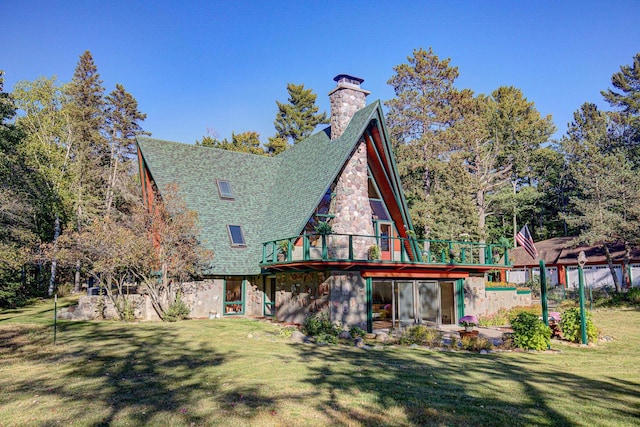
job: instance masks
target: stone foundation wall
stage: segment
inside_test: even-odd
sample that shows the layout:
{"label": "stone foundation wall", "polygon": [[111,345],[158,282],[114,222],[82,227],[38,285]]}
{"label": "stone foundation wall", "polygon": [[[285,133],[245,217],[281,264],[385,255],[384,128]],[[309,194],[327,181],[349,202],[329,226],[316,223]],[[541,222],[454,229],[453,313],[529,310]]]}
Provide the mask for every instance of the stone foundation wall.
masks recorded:
{"label": "stone foundation wall", "polygon": [[264,315],[264,294],[261,288],[261,279],[256,277],[246,281],[245,286],[245,315],[259,317]]}
{"label": "stone foundation wall", "polygon": [[[85,320],[119,319],[114,303],[107,295],[102,296],[83,296],[79,298],[77,305],[60,309],[58,313],[58,318],[68,320]],[[134,295],[122,295],[117,298],[127,299],[133,305],[134,313],[134,318],[138,320],[147,320],[149,316],[149,308],[153,309],[144,296],[136,294]]]}
{"label": "stone foundation wall", "polygon": [[307,316],[311,314],[319,314],[324,313],[329,314],[329,306],[330,278],[324,272],[311,272],[309,273],[281,273],[276,276],[276,295],[275,299],[276,307],[276,313],[275,318],[277,321],[297,324],[303,324]]}
{"label": "stone foundation wall", "polygon": [[356,325],[366,331],[367,328],[367,312],[366,289],[366,280],[361,276],[359,272],[332,272],[330,293],[331,299],[331,320],[341,324],[348,329]]}
{"label": "stone foundation wall", "polygon": [[188,282],[183,284],[183,292],[182,299],[191,309],[189,318],[209,318],[213,316],[220,317],[223,312],[223,297],[224,281],[221,279],[206,279],[201,281]]}
{"label": "stone foundation wall", "polygon": [[465,310],[464,308],[465,315],[473,315],[477,316],[495,313],[503,308],[508,310],[517,306],[527,306],[532,304],[531,293],[520,293],[515,289],[498,290],[485,287],[485,279],[482,277],[470,277],[465,279],[464,290]]}

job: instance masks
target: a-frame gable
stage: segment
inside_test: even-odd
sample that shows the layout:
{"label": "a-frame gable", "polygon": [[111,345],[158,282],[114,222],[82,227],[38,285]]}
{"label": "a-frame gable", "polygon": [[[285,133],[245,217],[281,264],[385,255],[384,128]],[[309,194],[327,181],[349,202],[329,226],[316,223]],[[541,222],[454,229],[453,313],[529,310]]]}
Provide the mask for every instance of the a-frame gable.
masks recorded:
{"label": "a-frame gable", "polygon": [[409,231],[413,229],[409,212],[399,176],[395,160],[386,128],[382,112],[379,108],[377,112],[378,117],[371,121],[364,134],[367,147],[369,168],[376,182],[380,194],[395,225],[400,236],[405,239],[405,248],[410,257],[416,261],[421,259],[419,248],[412,246],[413,239],[409,239]]}

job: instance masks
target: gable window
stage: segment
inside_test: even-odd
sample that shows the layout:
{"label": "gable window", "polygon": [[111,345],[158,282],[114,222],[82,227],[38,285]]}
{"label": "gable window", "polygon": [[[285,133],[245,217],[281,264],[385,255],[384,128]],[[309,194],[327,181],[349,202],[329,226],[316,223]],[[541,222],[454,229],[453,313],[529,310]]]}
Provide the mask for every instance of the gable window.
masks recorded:
{"label": "gable window", "polygon": [[219,192],[220,197],[226,199],[234,199],[234,195],[229,181],[225,180],[217,180],[217,184]]}
{"label": "gable window", "polygon": [[238,225],[227,225],[228,231],[232,246],[246,246],[246,244],[243,233],[242,227]]}

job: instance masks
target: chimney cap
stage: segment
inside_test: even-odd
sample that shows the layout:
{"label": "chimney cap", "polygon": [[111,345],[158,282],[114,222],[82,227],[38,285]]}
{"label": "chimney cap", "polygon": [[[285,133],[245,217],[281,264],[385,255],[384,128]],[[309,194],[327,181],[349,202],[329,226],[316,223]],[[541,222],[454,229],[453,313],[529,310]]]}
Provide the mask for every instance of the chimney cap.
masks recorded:
{"label": "chimney cap", "polygon": [[332,79],[338,83],[347,83],[359,86],[360,84],[364,82],[364,79],[346,74],[340,74]]}

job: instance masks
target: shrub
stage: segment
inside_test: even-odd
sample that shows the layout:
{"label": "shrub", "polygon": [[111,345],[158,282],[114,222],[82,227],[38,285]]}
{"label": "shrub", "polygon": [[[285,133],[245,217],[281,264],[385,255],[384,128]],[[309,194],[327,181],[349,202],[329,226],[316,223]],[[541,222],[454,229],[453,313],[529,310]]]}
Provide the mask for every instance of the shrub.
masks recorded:
{"label": "shrub", "polygon": [[337,344],[338,342],[338,336],[336,335],[331,334],[327,333],[322,333],[320,334],[315,336],[315,339],[316,343],[320,343]]}
{"label": "shrub", "polygon": [[354,338],[360,337],[363,338],[366,336],[366,331],[365,331],[361,328],[357,326],[353,326],[350,330],[349,332],[351,337]]}
{"label": "shrub", "polygon": [[541,306],[516,306],[509,310],[508,314],[509,324],[513,324],[514,319],[521,313],[530,313],[535,315],[539,317],[542,315],[542,310]]}
{"label": "shrub", "polygon": [[[337,342],[337,338],[342,329],[339,326],[331,322],[327,314],[322,314],[318,315],[310,315],[306,317],[302,328],[302,332],[309,336],[315,337],[317,342],[328,342],[333,343]],[[331,338],[332,336],[335,340]]]}
{"label": "shrub", "polygon": [[518,314],[511,323],[514,333],[514,342],[519,348],[530,350],[543,350],[548,348],[550,344],[551,330],[548,326],[543,323],[536,314],[524,311]]}
{"label": "shrub", "polygon": [[487,327],[504,326],[509,324],[509,312],[504,308],[500,308],[497,312],[489,315],[480,315],[478,318],[478,322],[479,326]]}
{"label": "shrub", "polygon": [[59,297],[63,297],[71,295],[73,293],[74,285],[68,282],[65,282],[65,283],[58,285],[56,289],[56,293]]}
{"label": "shrub", "polygon": [[629,289],[626,295],[629,302],[633,304],[640,304],[640,288],[636,287]]}
{"label": "shrub", "polygon": [[166,310],[162,317],[164,321],[173,322],[185,319],[189,316],[190,310],[189,306],[182,300],[180,296],[180,292],[178,292],[175,299],[174,303]]}
{"label": "shrub", "polygon": [[492,343],[487,339],[483,337],[473,336],[468,336],[461,339],[461,345],[463,350],[474,351],[487,350],[491,350],[493,347]]}
{"label": "shrub", "polygon": [[[580,308],[572,308],[563,312],[560,324],[563,336],[566,340],[577,343],[580,343],[582,339]],[[585,313],[586,321],[587,342],[593,342],[597,339],[598,333],[592,319],[590,311]]]}
{"label": "shrub", "polygon": [[406,329],[402,334],[400,341],[401,344],[406,345],[416,344],[421,345],[425,345],[437,347],[442,345],[443,333],[433,328],[429,328],[423,325],[418,325]]}
{"label": "shrub", "polygon": [[450,337],[450,346],[453,350],[457,350],[459,346],[460,340],[458,336],[454,334],[451,334]]}
{"label": "shrub", "polygon": [[279,338],[289,339],[291,338],[293,333],[296,329],[295,327],[284,327],[279,330],[278,335]]}

